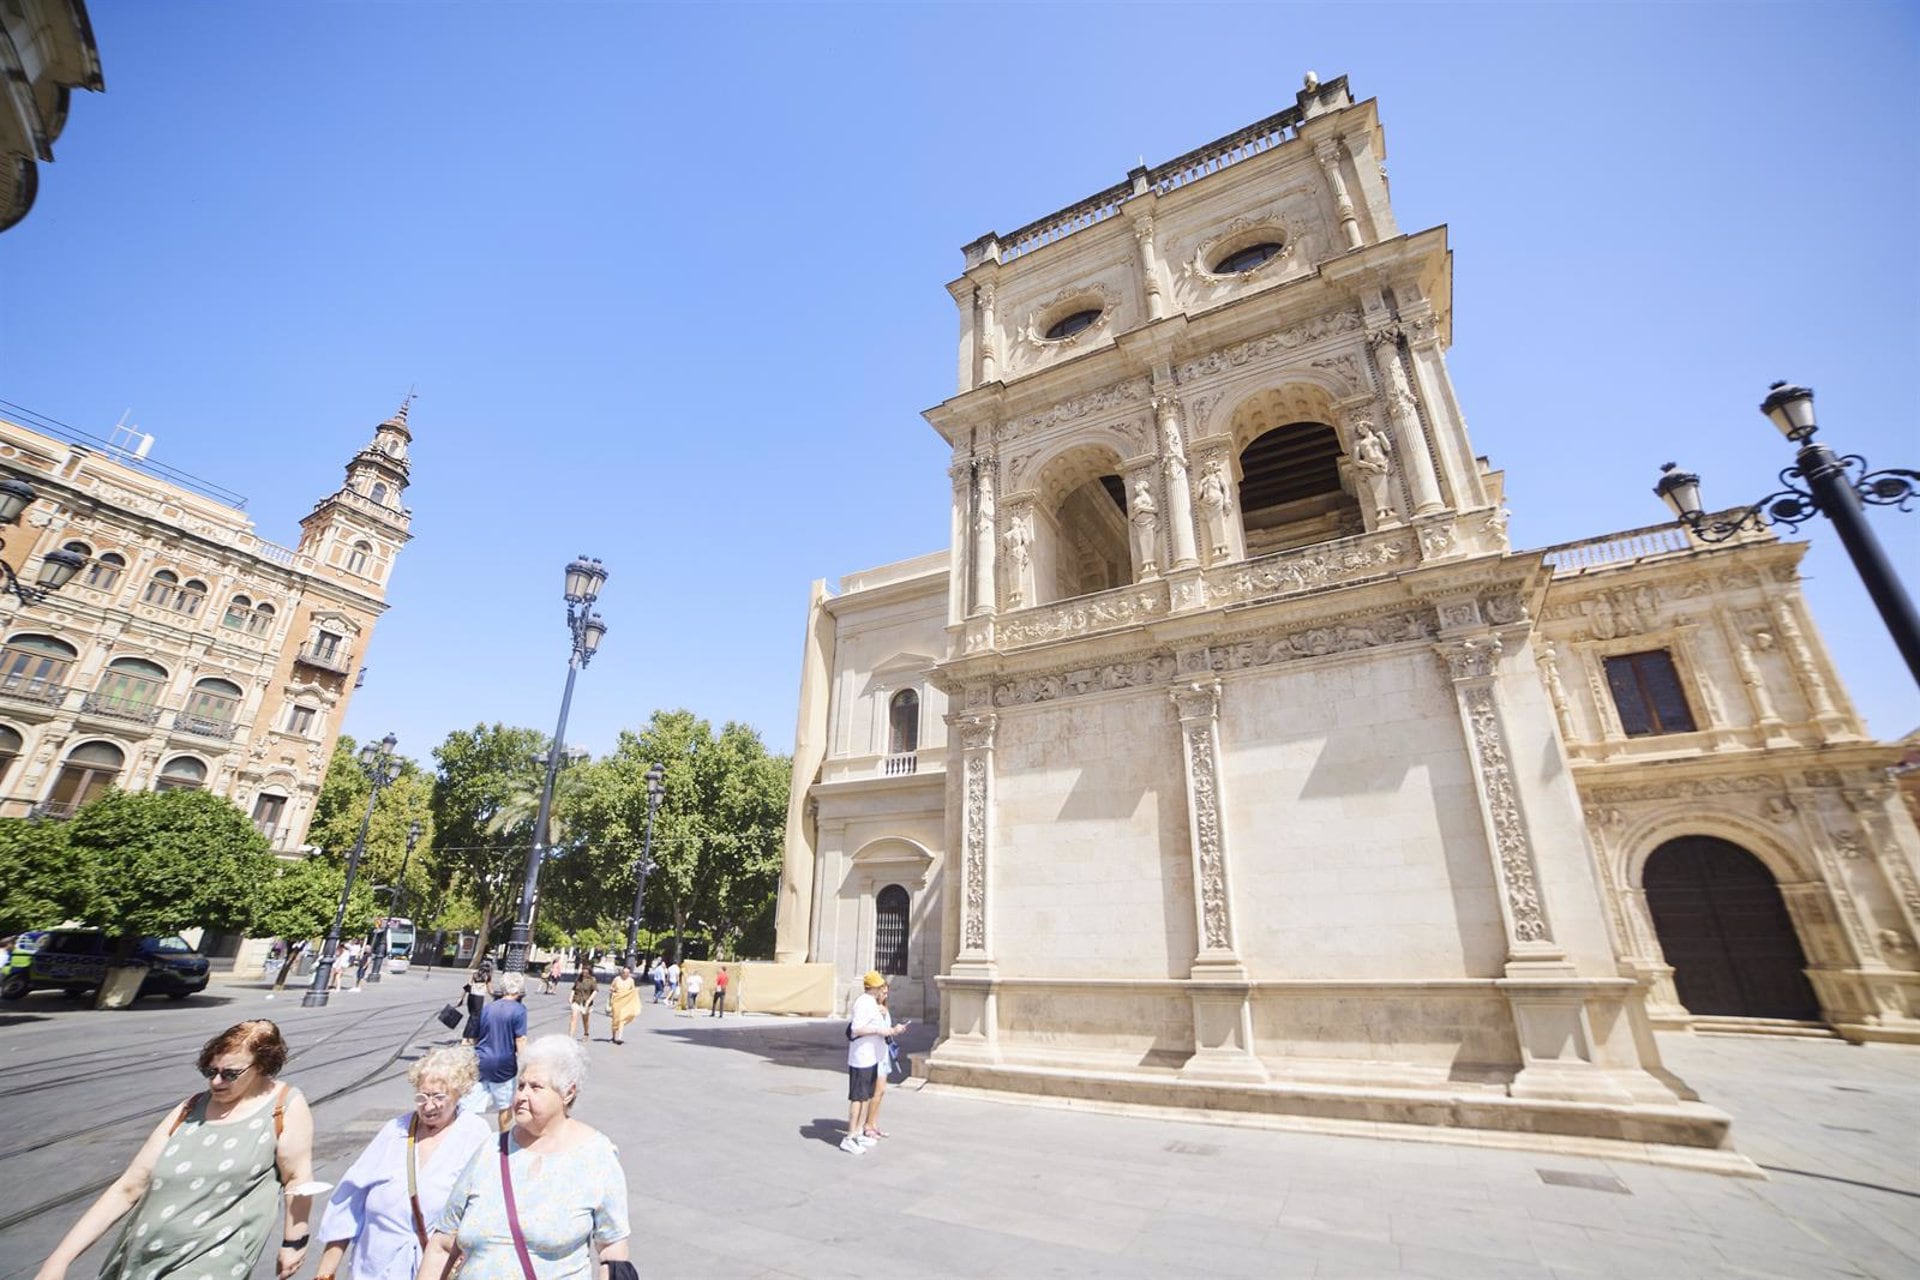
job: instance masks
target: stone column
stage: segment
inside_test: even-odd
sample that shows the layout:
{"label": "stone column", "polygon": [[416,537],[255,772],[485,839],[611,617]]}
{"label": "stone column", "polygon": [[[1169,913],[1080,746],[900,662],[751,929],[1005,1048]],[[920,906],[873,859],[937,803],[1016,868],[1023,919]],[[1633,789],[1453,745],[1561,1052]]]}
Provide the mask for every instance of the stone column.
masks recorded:
{"label": "stone column", "polygon": [[1154,219],[1150,213],[1136,218],[1132,223],[1138,249],[1147,316],[1150,322],[1162,319],[1166,313],[1161,267],[1155,241]]}
{"label": "stone column", "polygon": [[1555,646],[1549,641],[1544,641],[1539,652],[1540,666],[1564,745],[1571,752],[1578,742],[1571,714],[1568,697],[1559,672]]}
{"label": "stone column", "polygon": [[1194,903],[1199,949],[1190,968],[1189,992],[1193,1010],[1195,1053],[1182,1070],[1182,1076],[1237,1080],[1264,1080],[1267,1074],[1254,1054],[1250,981],[1235,940],[1218,725],[1221,687],[1217,677],[1178,685],[1169,692],[1179,717],[1186,782]]}
{"label": "stone column", "polygon": [[1314,154],[1323,171],[1333,196],[1339,221],[1347,249],[1361,248],[1362,241],[1355,210],[1341,167],[1341,148],[1338,140],[1328,139],[1316,144]]}
{"label": "stone column", "polygon": [[942,981],[949,1024],[947,1037],[936,1056],[953,1061],[993,1061],[997,1056],[996,964],[991,953],[991,835],[993,819],[993,751],[997,716],[987,709],[950,716],[951,743],[958,747],[957,800],[958,829],[954,841],[957,857],[957,899],[959,928],[958,951],[947,978]]}
{"label": "stone column", "polygon": [[1845,718],[1837,708],[1812,652],[1797,621],[1792,603],[1784,598],[1776,598],[1770,605],[1777,628],[1795,673],[1806,695],[1811,718],[1816,721],[1824,737],[1829,738],[1852,736]]}
{"label": "stone column", "polygon": [[1389,420],[1393,431],[1392,445],[1398,455],[1416,517],[1438,513],[1444,506],[1437,487],[1432,458],[1399,350],[1398,326],[1388,325],[1370,332],[1369,339],[1378,368]]}
{"label": "stone column", "polygon": [[1177,399],[1169,395],[1155,397],[1154,406],[1159,426],[1167,495],[1166,515],[1173,568],[1177,570],[1196,567],[1198,563],[1194,532],[1191,491],[1185,454],[1179,427],[1180,408]]}
{"label": "stone column", "polygon": [[982,383],[997,381],[997,343],[995,309],[996,293],[995,286],[989,282],[981,285],[976,295],[978,335],[977,344],[980,356],[981,378]]}
{"label": "stone column", "polygon": [[973,592],[969,614],[975,617],[992,614],[996,611],[995,576],[997,528],[994,493],[994,460],[989,456],[976,457],[972,471],[974,482],[972,521],[972,563]]}

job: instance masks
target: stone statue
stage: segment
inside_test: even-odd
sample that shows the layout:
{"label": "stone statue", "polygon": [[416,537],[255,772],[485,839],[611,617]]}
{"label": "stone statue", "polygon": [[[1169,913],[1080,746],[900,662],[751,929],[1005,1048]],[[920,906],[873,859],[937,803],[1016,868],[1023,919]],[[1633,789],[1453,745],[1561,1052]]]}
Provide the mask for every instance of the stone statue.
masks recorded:
{"label": "stone statue", "polygon": [[1140,579],[1157,575],[1157,522],[1158,508],[1151,494],[1149,481],[1143,477],[1135,481],[1131,494],[1130,515],[1132,549]]}
{"label": "stone statue", "polygon": [[1352,454],[1352,466],[1364,487],[1367,505],[1371,507],[1375,523],[1383,523],[1397,519],[1390,494],[1391,457],[1385,438],[1373,429],[1372,424],[1362,420]]}
{"label": "stone statue", "polygon": [[1214,459],[1206,464],[1199,484],[1198,495],[1202,516],[1202,523],[1207,543],[1209,564],[1225,560],[1231,553],[1227,518],[1230,508],[1231,498],[1225,475],[1224,461]]}
{"label": "stone statue", "polygon": [[1009,606],[1017,608],[1025,604],[1028,593],[1027,584],[1031,560],[1029,548],[1033,539],[1032,518],[1030,514],[1018,514],[1011,519],[1003,538],[1009,569]]}

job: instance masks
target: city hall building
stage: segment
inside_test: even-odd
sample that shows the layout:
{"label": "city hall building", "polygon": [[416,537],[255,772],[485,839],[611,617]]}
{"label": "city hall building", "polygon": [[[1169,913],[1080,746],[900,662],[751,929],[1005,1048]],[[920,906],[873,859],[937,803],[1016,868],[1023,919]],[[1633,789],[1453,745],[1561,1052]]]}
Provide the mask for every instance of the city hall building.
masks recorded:
{"label": "city hall building", "polygon": [[1804,606],[1797,566],[1805,548],[1762,531],[1711,546],[1668,524],[1532,551],[1510,546],[1500,473],[1474,452],[1448,373],[1452,263],[1444,229],[1403,232],[1393,220],[1375,104],[1311,77],[1293,107],[1004,236],[987,235],[964,249],[958,394],[925,415],[953,451],[950,548],[813,589],[779,915],[779,959],[834,964],[843,988],[872,966],[895,976],[895,1011],[939,1020],[929,1079],[1067,1098],[1261,1112],[1331,1125],[1392,1122],[1656,1144],[1728,1168],[1727,1119],[1661,1067],[1653,1026],[1716,1026],[1920,1041],[1920,839],[1888,773],[1901,750],[1869,740]]}

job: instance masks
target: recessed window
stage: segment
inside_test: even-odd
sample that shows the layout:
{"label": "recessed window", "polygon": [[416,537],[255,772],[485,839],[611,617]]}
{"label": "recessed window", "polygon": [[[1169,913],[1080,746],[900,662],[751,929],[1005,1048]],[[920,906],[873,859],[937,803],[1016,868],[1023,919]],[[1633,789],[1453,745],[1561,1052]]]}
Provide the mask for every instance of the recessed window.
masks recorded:
{"label": "recessed window", "polygon": [[875,899],[876,917],[874,968],[885,975],[904,975],[908,973],[910,896],[904,886],[893,884],[881,889]]}
{"label": "recessed window", "polygon": [[384,483],[375,483],[371,488],[368,495],[371,501],[380,504],[386,504],[388,489]]}
{"label": "recessed window", "polygon": [[65,693],[65,682],[78,653],[73,646],[48,636],[27,634],[12,637],[0,653],[0,692],[42,703],[57,704]]}
{"label": "recessed window", "polygon": [[1059,320],[1047,329],[1045,336],[1048,340],[1058,341],[1070,338],[1091,327],[1102,315],[1100,308],[1078,310]]}
{"label": "recessed window", "polygon": [[245,629],[253,611],[252,601],[246,595],[236,595],[227,608],[222,625],[234,629]]}
{"label": "recessed window", "polygon": [[1215,275],[1233,275],[1248,272],[1279,255],[1284,251],[1284,246],[1276,241],[1263,241],[1236,250],[1220,259],[1211,269]]}
{"label": "recessed window", "polygon": [[125,558],[117,553],[108,552],[103,554],[89,564],[84,582],[85,586],[103,591],[112,589],[126,564]]}
{"label": "recessed window", "polygon": [[354,542],[346,563],[347,572],[358,574],[365,574],[369,557],[372,551],[371,543],[363,541]]}
{"label": "recessed window", "polygon": [[889,704],[889,753],[897,755],[916,751],[918,746],[919,712],[920,708],[918,692],[908,688],[894,694]]}
{"label": "recessed window", "polygon": [[287,803],[287,796],[273,794],[263,794],[257,797],[253,810],[252,819],[257,829],[271,841],[279,834]]}
{"label": "recessed window", "polygon": [[135,719],[147,718],[163,690],[168,677],[166,669],[152,662],[136,658],[120,658],[110,662],[94,693],[88,700],[88,709]]}
{"label": "recessed window", "polygon": [[177,756],[168,761],[154,784],[154,791],[184,790],[200,790],[206,785],[207,767],[202,761],[189,756]]}
{"label": "recessed window", "polygon": [[247,620],[246,629],[250,634],[269,634],[274,626],[275,611],[271,603],[261,602],[255,608]]}
{"label": "recessed window", "polygon": [[196,616],[204,602],[208,589],[205,583],[196,579],[187,581],[181,588],[173,606],[177,612],[190,616]]}
{"label": "recessed window", "polygon": [[164,607],[171,607],[177,591],[179,580],[177,575],[167,570],[160,570],[154,574],[143,594],[143,602]]}
{"label": "recessed window", "polygon": [[45,805],[46,811],[57,817],[69,816],[91,799],[112,787],[125,761],[124,753],[114,746],[103,742],[89,742],[76,748],[67,756]]}
{"label": "recessed window", "polygon": [[243,696],[241,688],[231,682],[216,678],[208,678],[197,681],[191,692],[182,727],[192,731],[226,736],[235,718]]}
{"label": "recessed window", "polygon": [[12,764],[23,751],[23,739],[21,733],[9,726],[0,725],[0,782],[3,782]]}
{"label": "recessed window", "polygon": [[1631,737],[1691,732],[1696,728],[1676,668],[1668,650],[1651,651],[1605,657],[1604,664],[1607,679],[1625,734]]}
{"label": "recessed window", "polygon": [[290,708],[288,722],[288,733],[310,737],[316,718],[316,709],[310,706],[296,704]]}

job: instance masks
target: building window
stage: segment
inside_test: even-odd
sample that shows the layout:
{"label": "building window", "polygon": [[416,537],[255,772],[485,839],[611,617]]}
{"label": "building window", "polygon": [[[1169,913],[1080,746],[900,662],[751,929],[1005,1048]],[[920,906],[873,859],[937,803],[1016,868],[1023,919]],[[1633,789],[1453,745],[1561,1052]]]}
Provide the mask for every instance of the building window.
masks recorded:
{"label": "building window", "polygon": [[342,638],[339,634],[323,630],[318,632],[312,647],[315,657],[324,661],[333,661],[337,659]]}
{"label": "building window", "polygon": [[93,555],[93,550],[89,544],[77,541],[65,543],[63,549],[90,560]]}
{"label": "building window", "polygon": [[371,544],[364,541],[354,543],[347,560],[346,568],[349,573],[364,574],[367,568],[368,560],[372,550]]}
{"label": "building window", "polygon": [[876,929],[873,967],[884,975],[905,975],[908,971],[908,920],[910,901],[907,891],[901,885],[893,884],[882,889],[876,897]]}
{"label": "building window", "polygon": [[23,739],[21,734],[10,726],[0,725],[0,785],[4,785],[5,778],[10,771],[12,765],[21,753],[23,748]]}
{"label": "building window", "polygon": [[253,604],[249,597],[237,594],[230,602],[222,621],[223,626],[233,629],[249,629],[253,611]]}
{"label": "building window", "polygon": [[123,658],[113,660],[108,666],[97,689],[88,699],[88,709],[113,714],[142,718],[155,707],[168,677],[166,670],[157,664],[142,659]]}
{"label": "building window", "polygon": [[246,628],[250,634],[269,635],[273,629],[276,613],[271,603],[262,602],[257,605],[248,619]]}
{"label": "building window", "polygon": [[113,786],[124,763],[124,755],[119,748],[104,742],[90,742],[74,749],[65,760],[45,806],[47,812],[58,817],[70,816],[89,801]]}
{"label": "building window", "polygon": [[311,736],[317,713],[314,707],[296,704],[290,707],[287,728],[289,733],[304,736]]}
{"label": "building window", "polygon": [[144,603],[165,607],[171,607],[177,593],[179,580],[177,575],[167,570],[161,570],[155,573],[143,593],[142,599]]}
{"label": "building window", "polygon": [[1607,678],[1624,732],[1630,737],[1691,732],[1696,728],[1677,672],[1669,652],[1665,649],[1605,657],[1604,664]]}
{"label": "building window", "polygon": [[1248,272],[1282,253],[1283,245],[1274,241],[1263,241],[1235,251],[1224,257],[1212,267],[1212,273],[1218,275],[1232,275]]}
{"label": "building window", "polygon": [[173,606],[177,612],[190,616],[197,615],[203,604],[208,590],[207,585],[199,580],[193,579],[186,582],[178,592]]}
{"label": "building window", "polygon": [[26,634],[12,637],[0,653],[0,692],[41,702],[58,702],[65,691],[65,682],[78,652],[73,646],[47,636]]}
{"label": "building window", "polygon": [[229,738],[244,693],[239,686],[223,679],[207,678],[196,681],[179,726],[187,731]]}
{"label": "building window", "polygon": [[205,787],[208,767],[201,761],[189,756],[178,756],[167,761],[154,785],[154,791],[187,790],[199,790]]}
{"label": "building window", "polygon": [[1079,334],[1092,326],[1102,315],[1101,310],[1096,308],[1077,311],[1061,319],[1049,327],[1044,335],[1047,340],[1061,341]]}
{"label": "building window", "polygon": [[384,505],[387,498],[388,490],[386,484],[375,482],[369,492],[369,497],[375,503]]}
{"label": "building window", "polygon": [[255,827],[271,841],[279,835],[286,805],[286,797],[281,795],[263,794],[257,797],[253,810],[252,819]]}
{"label": "building window", "polygon": [[111,590],[115,586],[120,575],[126,564],[125,558],[117,553],[108,552],[101,555],[88,565],[84,582],[87,587],[103,591]]}
{"label": "building window", "polygon": [[919,723],[919,696],[915,690],[907,689],[895,693],[889,702],[889,754],[896,755],[911,753],[917,750]]}

